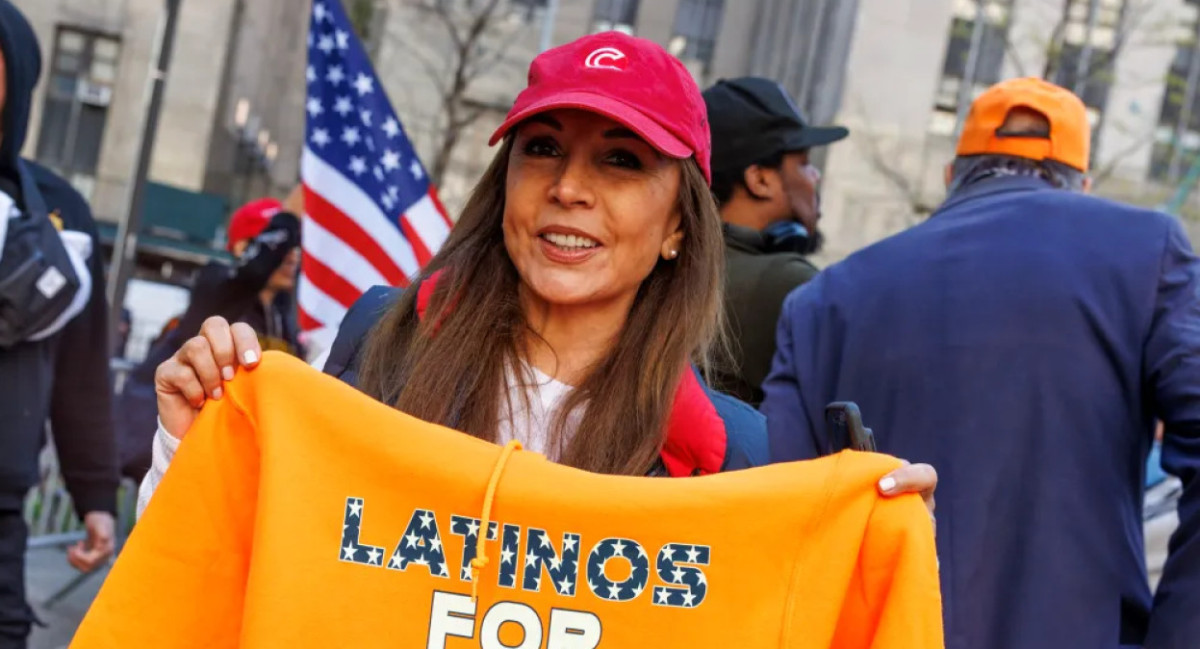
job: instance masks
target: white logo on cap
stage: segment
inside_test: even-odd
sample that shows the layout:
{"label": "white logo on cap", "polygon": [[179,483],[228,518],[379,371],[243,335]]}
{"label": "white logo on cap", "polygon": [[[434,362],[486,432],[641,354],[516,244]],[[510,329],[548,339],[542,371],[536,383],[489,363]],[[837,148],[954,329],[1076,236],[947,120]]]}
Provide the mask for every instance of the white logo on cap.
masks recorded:
{"label": "white logo on cap", "polygon": [[604,47],[591,52],[587,57],[585,61],[585,67],[596,69],[608,69],[620,71],[624,70],[626,66],[626,55],[622,52],[612,47]]}

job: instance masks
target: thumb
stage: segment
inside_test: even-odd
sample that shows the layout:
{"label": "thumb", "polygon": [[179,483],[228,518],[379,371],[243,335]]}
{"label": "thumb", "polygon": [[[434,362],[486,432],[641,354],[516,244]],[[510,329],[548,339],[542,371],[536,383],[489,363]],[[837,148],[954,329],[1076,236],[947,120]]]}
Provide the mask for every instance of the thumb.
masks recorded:
{"label": "thumb", "polygon": [[164,429],[174,437],[181,439],[196,418],[198,412],[182,394],[166,392],[159,390],[157,396],[157,404],[159,416]]}

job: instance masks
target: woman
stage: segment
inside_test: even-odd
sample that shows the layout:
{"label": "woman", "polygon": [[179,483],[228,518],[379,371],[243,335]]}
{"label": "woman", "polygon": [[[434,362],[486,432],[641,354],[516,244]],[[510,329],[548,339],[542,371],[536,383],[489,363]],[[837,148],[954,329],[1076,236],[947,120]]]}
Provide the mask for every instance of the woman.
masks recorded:
{"label": "woman", "polygon": [[[658,45],[611,31],[583,38],[540,55],[532,64],[527,88],[491,141],[504,143],[475,190],[448,241],[426,269],[423,281],[397,298],[380,291],[369,292],[345,319],[325,369],[374,397],[412,415],[500,443],[514,439],[556,461],[587,470],[616,474],[695,475],[754,465],[765,461],[765,425],[756,411],[703,387],[690,363],[704,365],[720,331],[723,247],[719,215],[708,188],[710,143],[703,99],[686,69]],[[237,364],[251,370],[261,356],[250,329],[215,319],[158,370],[160,469],[206,399],[219,399]],[[928,466],[907,466],[881,480],[885,493],[925,492],[929,503],[937,475]]]}

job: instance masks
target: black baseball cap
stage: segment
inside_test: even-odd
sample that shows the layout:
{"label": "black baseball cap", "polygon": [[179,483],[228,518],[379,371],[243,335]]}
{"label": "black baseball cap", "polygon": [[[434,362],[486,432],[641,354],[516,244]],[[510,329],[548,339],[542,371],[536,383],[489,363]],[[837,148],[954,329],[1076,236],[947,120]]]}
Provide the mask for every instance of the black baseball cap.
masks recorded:
{"label": "black baseball cap", "polygon": [[850,132],[845,127],[837,126],[820,127],[809,125],[803,114],[780,84],[770,79],[758,77],[741,77],[727,80],[723,79],[702,93],[707,107],[712,140],[712,166],[714,171],[743,169],[773,155],[803,150],[836,142],[847,137]]}

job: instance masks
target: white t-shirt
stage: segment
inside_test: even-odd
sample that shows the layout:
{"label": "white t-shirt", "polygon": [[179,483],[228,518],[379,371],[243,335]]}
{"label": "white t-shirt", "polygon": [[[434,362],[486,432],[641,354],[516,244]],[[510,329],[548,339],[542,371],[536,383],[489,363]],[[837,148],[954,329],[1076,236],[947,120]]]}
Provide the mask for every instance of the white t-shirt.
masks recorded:
{"label": "white t-shirt", "polygon": [[[566,444],[577,430],[582,411],[578,410],[569,416],[562,438],[554,445],[551,440],[551,433],[560,405],[573,388],[556,380],[526,363],[522,363],[524,377],[520,380],[511,369],[506,374],[509,398],[501,403],[501,415],[497,442],[502,445],[514,439],[521,442],[525,449],[542,454],[552,461],[558,461]],[[140,485],[136,515],[141,515],[166,471],[181,442],[167,432],[160,422],[152,444],[152,465]],[[321,357],[315,367],[322,370],[325,358]],[[509,413],[509,403],[513,405]]]}
{"label": "white t-shirt", "polygon": [[562,439],[552,440],[551,433],[559,413],[559,407],[571,392],[573,388],[552,378],[531,365],[522,363],[524,377],[518,377],[511,369],[505,374],[508,387],[508,399],[501,404],[501,414],[497,442],[502,445],[514,439],[521,442],[525,449],[541,454],[553,461],[559,461],[566,444],[578,427],[579,419],[582,413],[578,410],[569,416]]}

